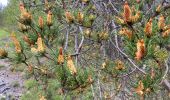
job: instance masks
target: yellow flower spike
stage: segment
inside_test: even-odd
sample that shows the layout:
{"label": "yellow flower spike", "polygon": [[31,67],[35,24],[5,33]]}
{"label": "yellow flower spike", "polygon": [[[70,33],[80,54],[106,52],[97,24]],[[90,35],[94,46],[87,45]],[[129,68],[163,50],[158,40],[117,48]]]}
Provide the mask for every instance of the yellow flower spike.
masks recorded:
{"label": "yellow flower spike", "polygon": [[105,69],[106,67],[106,62],[103,62],[102,65],[102,69]]}
{"label": "yellow flower spike", "polygon": [[121,60],[117,60],[116,62],[116,66],[115,69],[118,70],[124,70],[125,68],[124,64]]}
{"label": "yellow flower spike", "polygon": [[163,15],[162,14],[159,18],[158,23],[158,28],[162,30],[164,29],[165,25],[165,19]]}
{"label": "yellow flower spike", "polygon": [[11,33],[11,38],[15,46],[16,53],[19,53],[17,54],[21,53],[22,49],[20,43],[16,37],[15,33]]}
{"label": "yellow flower spike", "polygon": [[66,19],[67,23],[72,23],[74,19],[70,12],[68,11],[66,11],[65,14]]}
{"label": "yellow flower spike", "polygon": [[39,100],[48,100],[43,96],[41,95]]}
{"label": "yellow flower spike", "polygon": [[22,22],[27,22],[32,20],[32,16],[31,13],[28,12],[25,8],[23,3],[21,2],[19,6],[20,11],[21,13],[21,17],[20,18]]}
{"label": "yellow flower spike", "polygon": [[0,58],[8,57],[7,56],[8,54],[5,49],[0,48]]}
{"label": "yellow flower spike", "polygon": [[170,25],[166,25],[163,29],[163,31],[167,31],[166,30],[170,29]]}
{"label": "yellow flower spike", "polygon": [[50,26],[52,25],[52,12],[50,11],[48,11],[47,18],[47,25]]}
{"label": "yellow flower spike", "polygon": [[31,47],[31,52],[36,54],[37,52],[38,54],[38,50],[34,47],[33,46],[32,44]]}
{"label": "yellow flower spike", "polygon": [[58,64],[63,64],[64,62],[64,61],[63,48],[61,46],[59,50],[59,55],[57,61]]}
{"label": "yellow flower spike", "polygon": [[38,36],[37,43],[38,49],[37,47],[38,52],[43,53],[45,52],[45,47],[42,39],[40,33]]}
{"label": "yellow flower spike", "polygon": [[161,8],[162,6],[163,5],[159,4],[156,9],[156,12],[159,13],[161,12]]}
{"label": "yellow flower spike", "polygon": [[166,31],[162,33],[162,37],[164,37],[164,38],[169,36],[170,32],[170,29],[166,30]]}
{"label": "yellow flower spike", "polygon": [[140,11],[137,11],[135,15],[136,16],[132,16],[131,21],[134,23],[138,21],[140,19],[141,13]]}
{"label": "yellow flower spike", "polygon": [[144,91],[142,90],[144,90],[144,86],[142,81],[140,80],[138,83],[138,85],[136,89],[135,87],[135,91],[138,95],[143,96],[144,95]]}
{"label": "yellow flower spike", "polygon": [[67,61],[67,66],[69,70],[72,75],[76,75],[77,73],[77,71],[73,62],[71,56],[68,56]]}
{"label": "yellow flower spike", "polygon": [[26,31],[27,29],[27,28],[24,24],[18,23],[18,27],[20,31]]}
{"label": "yellow flower spike", "polygon": [[92,34],[91,29],[88,28],[84,30],[84,35],[87,37],[91,37]]}
{"label": "yellow flower spike", "polygon": [[40,28],[43,29],[44,25],[44,22],[42,16],[40,16],[38,22]]}
{"label": "yellow flower spike", "polygon": [[123,15],[125,21],[128,22],[132,21],[131,20],[132,12],[129,6],[127,0],[124,4],[124,14],[123,12],[124,17]]}
{"label": "yellow flower spike", "polygon": [[82,2],[87,3],[91,0],[81,0]]}
{"label": "yellow flower spike", "polygon": [[122,28],[119,32],[120,35],[125,35],[130,39],[132,39],[133,34],[131,30],[129,30],[126,28]]}
{"label": "yellow flower spike", "polygon": [[82,23],[83,22],[84,14],[83,13],[79,11],[77,15],[77,19],[79,23]]}
{"label": "yellow flower spike", "polygon": [[144,31],[146,35],[146,36],[150,37],[152,34],[152,19],[151,17],[148,23],[147,21],[147,25],[146,23]]}
{"label": "yellow flower spike", "polygon": [[124,20],[119,17],[115,16],[116,21],[118,24],[125,25],[126,23]]}
{"label": "yellow flower spike", "polygon": [[135,52],[136,58],[135,56],[136,60],[140,61],[138,60],[140,60],[144,57],[145,51],[145,44],[143,39],[139,40],[138,40],[137,44],[135,45],[137,45],[137,49],[136,54]]}

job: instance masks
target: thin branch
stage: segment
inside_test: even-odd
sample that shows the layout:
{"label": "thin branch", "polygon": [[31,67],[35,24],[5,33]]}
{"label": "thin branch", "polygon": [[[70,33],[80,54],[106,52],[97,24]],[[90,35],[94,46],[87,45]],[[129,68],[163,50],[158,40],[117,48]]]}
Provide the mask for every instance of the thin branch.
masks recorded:
{"label": "thin branch", "polygon": [[114,47],[119,50],[120,53],[127,58],[128,61],[136,68],[144,74],[146,74],[146,72],[141,69],[130,59],[126,53],[125,53],[119,48],[117,39],[117,35],[115,35],[116,46],[115,44],[114,44],[111,38],[110,39],[111,42]]}
{"label": "thin branch", "polygon": [[69,34],[69,28],[66,28],[66,37],[64,50],[66,51],[68,46],[68,42]]}
{"label": "thin branch", "polygon": [[164,74],[162,78],[162,81],[165,79],[168,73],[169,67],[167,62],[168,60],[167,61],[166,59],[165,64],[166,69]]}

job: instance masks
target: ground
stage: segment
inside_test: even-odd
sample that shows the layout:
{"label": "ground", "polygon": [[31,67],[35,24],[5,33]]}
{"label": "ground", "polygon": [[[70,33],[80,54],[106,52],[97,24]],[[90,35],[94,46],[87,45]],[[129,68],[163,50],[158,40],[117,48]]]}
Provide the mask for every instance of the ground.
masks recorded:
{"label": "ground", "polygon": [[[0,59],[0,100],[5,97],[6,98],[16,98],[13,100],[18,100],[21,95],[24,91],[24,85],[23,87],[24,79],[22,74],[23,73],[19,71],[15,72],[17,71],[11,71],[11,69],[13,66],[9,60],[10,59]],[[0,29],[0,48],[4,48],[5,44],[10,42],[8,41],[10,41],[8,33],[5,31]],[[12,99],[8,99],[6,100],[10,100]],[[9,51],[9,48],[8,49]]]}

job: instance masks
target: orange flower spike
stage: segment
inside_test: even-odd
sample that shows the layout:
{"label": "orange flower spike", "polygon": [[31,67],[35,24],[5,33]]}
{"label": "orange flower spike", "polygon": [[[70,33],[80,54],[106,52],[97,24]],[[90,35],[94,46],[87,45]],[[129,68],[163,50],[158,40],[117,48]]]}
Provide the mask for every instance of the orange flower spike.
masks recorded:
{"label": "orange flower spike", "polygon": [[64,62],[64,61],[63,48],[61,46],[59,50],[59,55],[57,61],[58,64],[63,64]]}
{"label": "orange flower spike", "polygon": [[144,86],[142,81],[140,80],[138,83],[138,85],[136,89],[135,87],[135,91],[138,95],[143,96],[144,95],[144,91],[142,90],[144,90]]}
{"label": "orange flower spike", "polygon": [[38,21],[39,25],[39,26],[42,30],[44,26],[44,22],[42,16],[40,16]]}
{"label": "orange flower spike", "polygon": [[48,11],[47,18],[47,25],[50,26],[52,25],[52,12],[50,11]]}
{"label": "orange flower spike", "polygon": [[165,19],[163,15],[162,14],[159,18],[158,23],[158,28],[162,30],[164,29],[165,25]]}
{"label": "orange flower spike", "polygon": [[67,66],[70,71],[72,75],[76,75],[77,73],[77,71],[73,62],[71,56],[68,56],[67,61]]}
{"label": "orange flower spike", "polygon": [[136,60],[140,61],[138,60],[141,60],[145,53],[145,47],[144,40],[142,39],[140,40],[138,40],[137,45],[137,52],[135,53],[136,55],[135,59],[136,57]]}
{"label": "orange flower spike", "polygon": [[15,46],[16,53],[19,53],[17,54],[21,53],[22,50],[21,47],[20,43],[16,37],[16,36],[13,32],[11,35],[11,38]]}
{"label": "orange flower spike", "polygon": [[25,35],[24,34],[23,39],[30,47],[32,43],[31,42],[27,35]]}
{"label": "orange flower spike", "polygon": [[69,23],[73,22],[73,18],[74,19],[70,12],[68,11],[65,12],[66,21]]}
{"label": "orange flower spike", "polygon": [[131,20],[132,12],[129,6],[127,0],[124,4],[124,11],[123,16],[124,14],[124,19],[126,22],[130,22]]}
{"label": "orange flower spike", "polygon": [[146,34],[146,36],[150,37],[152,33],[152,17],[149,21],[149,23],[148,21],[145,27],[144,31]]}
{"label": "orange flower spike", "polygon": [[77,19],[79,23],[82,23],[83,22],[84,14],[82,12],[78,12]]}

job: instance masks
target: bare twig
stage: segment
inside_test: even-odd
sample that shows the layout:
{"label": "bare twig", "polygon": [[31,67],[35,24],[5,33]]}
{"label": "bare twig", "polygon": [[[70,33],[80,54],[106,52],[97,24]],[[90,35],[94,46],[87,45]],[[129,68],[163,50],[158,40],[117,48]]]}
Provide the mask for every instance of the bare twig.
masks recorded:
{"label": "bare twig", "polygon": [[64,50],[66,51],[68,46],[68,42],[69,34],[69,28],[66,28],[66,37]]}
{"label": "bare twig", "polygon": [[163,86],[170,92],[170,84],[168,80],[166,79],[165,78],[162,82]]}
{"label": "bare twig", "polygon": [[115,35],[116,46],[115,44],[114,44],[111,38],[110,39],[111,42],[114,47],[119,50],[120,53],[127,58],[128,61],[136,68],[141,72],[144,74],[146,74],[146,72],[139,68],[132,60],[133,59],[130,59],[126,53],[125,53],[119,48],[117,39],[117,35]]}

